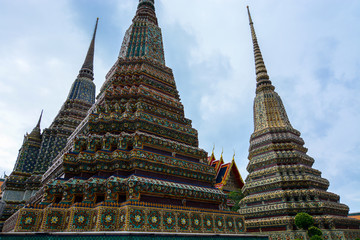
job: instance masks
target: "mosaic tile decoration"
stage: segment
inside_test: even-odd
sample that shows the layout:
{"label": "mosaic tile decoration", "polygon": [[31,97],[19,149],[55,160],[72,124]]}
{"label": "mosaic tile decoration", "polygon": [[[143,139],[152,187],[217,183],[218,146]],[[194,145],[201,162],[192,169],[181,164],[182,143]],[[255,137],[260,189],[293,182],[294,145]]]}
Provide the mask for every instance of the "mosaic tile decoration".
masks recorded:
{"label": "mosaic tile decoration", "polygon": [[181,235],[164,235],[158,234],[155,236],[153,234],[137,234],[111,235],[113,234],[99,234],[73,235],[61,235],[57,234],[51,235],[47,234],[43,234],[25,235],[27,236],[19,235],[10,235],[8,234],[4,235],[0,235],[2,240],[85,240],[83,239],[90,240],[153,240],[156,236],[156,239],[163,240],[197,240],[201,239],[206,240],[229,240],[233,239],[240,240],[266,240],[269,238],[266,236],[242,235],[235,236],[213,235],[208,236],[190,235],[183,236]]}
{"label": "mosaic tile decoration", "polygon": [[151,207],[145,204],[139,205],[130,202],[121,207],[110,207],[100,206],[93,208],[76,207],[64,208],[56,208],[48,207],[41,210],[36,210],[29,208],[25,208],[20,211],[18,224],[14,230],[18,232],[24,232],[51,231],[55,232],[62,231],[68,231],[83,232],[92,230],[92,222],[96,223],[94,231],[125,231],[148,232],[190,232],[198,232],[235,234],[245,232],[244,218],[232,212],[220,211],[203,211],[189,208],[183,209],[170,206],[156,207]]}

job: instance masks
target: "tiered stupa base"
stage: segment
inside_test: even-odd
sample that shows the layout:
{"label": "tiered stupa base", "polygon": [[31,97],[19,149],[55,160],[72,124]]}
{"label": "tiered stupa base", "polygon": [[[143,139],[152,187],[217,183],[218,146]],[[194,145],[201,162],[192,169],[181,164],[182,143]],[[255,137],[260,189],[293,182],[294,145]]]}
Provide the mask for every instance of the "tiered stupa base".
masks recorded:
{"label": "tiered stupa base", "polygon": [[245,227],[243,218],[235,212],[210,210],[176,206],[155,204],[130,201],[121,204],[115,203],[103,203],[95,205],[80,203],[75,204],[68,208],[61,207],[61,204],[55,204],[51,207],[46,207],[43,205],[32,205],[22,209],[14,215],[5,223],[4,230],[9,231],[15,230],[17,232],[85,232],[114,231],[137,232],[155,232],[200,233],[237,234],[245,232]]}
{"label": "tiered stupa base", "polygon": [[[358,230],[351,230],[347,229],[339,230],[340,229],[332,230],[323,230],[322,228],[322,238],[328,240],[340,240],[338,239],[354,240],[360,238],[360,231]],[[288,230],[290,231],[284,231],[266,232],[262,232],[262,234],[264,234],[268,236],[270,240],[287,240],[304,239],[308,239],[308,237],[307,232],[303,230],[292,231]]]}
{"label": "tiered stupa base", "polygon": [[207,240],[223,240],[227,239],[246,240],[268,240],[268,237],[264,235],[258,236],[259,235],[240,234],[236,235],[222,234],[202,234],[200,235],[196,233],[147,233],[125,232],[102,232],[92,233],[87,232],[83,233],[14,233],[0,234],[2,239],[11,240],[22,240],[25,238],[29,240],[72,240],[84,240],[82,239],[91,240],[152,240],[155,238],[159,240],[200,240],[198,239]]}
{"label": "tiered stupa base", "polygon": [[[274,217],[263,219],[256,219],[246,220],[246,227],[248,232],[269,232],[269,235],[273,231],[291,231],[297,229],[294,222],[294,217],[288,216],[281,216],[279,217]],[[358,220],[345,217],[329,215],[325,215],[321,216],[314,216],[315,225],[325,231],[330,230],[341,230],[343,229],[356,231],[360,234],[359,226],[359,222]]]}

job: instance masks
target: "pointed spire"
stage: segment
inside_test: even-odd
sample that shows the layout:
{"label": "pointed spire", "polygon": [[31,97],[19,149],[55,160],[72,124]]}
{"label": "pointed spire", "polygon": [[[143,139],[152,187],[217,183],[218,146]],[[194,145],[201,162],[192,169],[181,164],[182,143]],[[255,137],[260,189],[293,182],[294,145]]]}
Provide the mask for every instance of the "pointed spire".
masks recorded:
{"label": "pointed spire", "polygon": [[249,7],[247,7],[249,21],[252,37],[254,52],[256,73],[257,89],[256,87],[256,96],[254,102],[254,133],[259,132],[266,129],[283,127],[281,128],[292,128],[285,109],[281,99],[279,95],[274,91],[275,88],[270,81],[257,40],[254,28],[252,19],[250,14]]}
{"label": "pointed spire", "polygon": [[40,129],[40,125],[43,113],[43,110],[42,110],[37,124],[36,127]]}
{"label": "pointed spire", "polygon": [[93,62],[94,58],[95,40],[98,22],[99,18],[97,18],[95,27],[93,35],[88,51],[84,62],[80,71],[78,77],[86,77],[91,79],[91,80],[95,79],[93,77]]}
{"label": "pointed spire", "polygon": [[256,75],[257,87],[264,86],[262,85],[270,86],[271,89],[276,89],[271,85],[271,81],[269,79],[263,58],[258,43],[256,35],[251,16],[248,5],[247,8],[249,19],[249,23],[252,37],[254,54],[255,61]]}
{"label": "pointed spire", "polygon": [[43,110],[42,110],[37,124],[30,134],[28,134],[28,137],[34,140],[40,140],[41,142],[41,134],[40,123],[42,118]]}

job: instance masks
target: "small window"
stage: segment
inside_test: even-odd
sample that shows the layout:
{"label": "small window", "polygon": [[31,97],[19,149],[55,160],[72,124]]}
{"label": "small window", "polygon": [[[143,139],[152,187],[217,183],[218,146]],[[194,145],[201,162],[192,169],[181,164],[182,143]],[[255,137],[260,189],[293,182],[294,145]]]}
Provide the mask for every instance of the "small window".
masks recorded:
{"label": "small window", "polygon": [[121,203],[126,201],[126,195],[122,194],[119,194],[118,197],[118,203]]}
{"label": "small window", "polygon": [[74,201],[74,203],[79,203],[83,201],[83,195],[76,195]]}
{"label": "small window", "polygon": [[105,199],[105,195],[104,194],[100,194],[96,196],[96,204],[104,201]]}
{"label": "small window", "polygon": [[55,203],[60,203],[62,199],[62,196],[55,196],[54,204]]}
{"label": "small window", "polygon": [[133,149],[133,144],[132,143],[128,143],[127,150],[130,151]]}

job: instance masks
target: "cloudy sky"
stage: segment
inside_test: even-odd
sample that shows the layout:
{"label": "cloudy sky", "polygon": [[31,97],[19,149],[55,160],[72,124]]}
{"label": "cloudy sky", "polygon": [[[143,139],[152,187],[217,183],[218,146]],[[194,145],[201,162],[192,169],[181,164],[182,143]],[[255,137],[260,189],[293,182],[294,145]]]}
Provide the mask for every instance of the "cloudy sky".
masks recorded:
{"label": "cloudy sky", "polygon": [[[329,190],[341,195],[341,202],[350,206],[350,212],[360,212],[360,99],[358,95],[360,88],[360,1],[298,0],[156,0],[157,15],[164,39],[166,63],[174,72],[177,85],[187,117],[193,120],[193,125],[199,132],[200,147],[210,152],[215,143],[215,153],[219,157],[223,148],[225,160],[230,161],[235,150],[237,164],[244,179],[247,175],[246,168],[250,134],[253,130],[252,105],[255,94],[255,75],[251,41],[246,9],[246,4],[250,7],[259,42],[270,77],[284,103],[292,125],[301,132],[310,154],[315,160],[314,168],[319,169],[330,182]],[[31,131],[37,122],[40,112],[44,109],[42,128],[48,127],[66,98],[71,85],[75,79],[82,64],[90,41],[96,17],[100,18],[96,41],[95,64],[95,83],[100,90],[105,75],[117,58],[124,33],[129,26],[136,10],[137,0],[28,0],[0,0],[0,171],[10,175],[25,133]]]}

